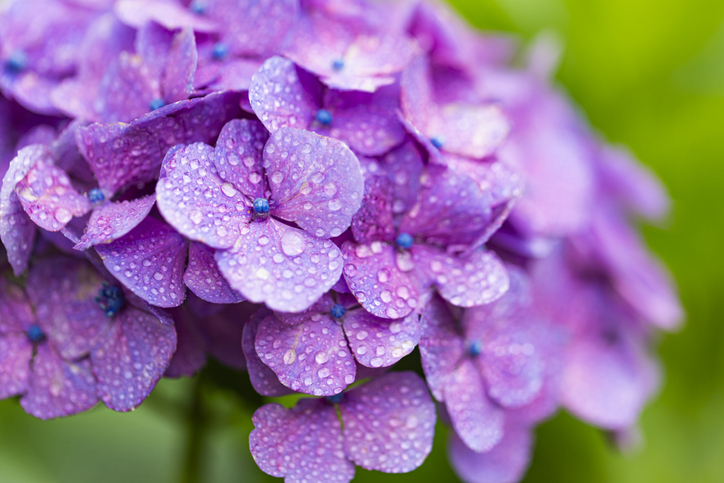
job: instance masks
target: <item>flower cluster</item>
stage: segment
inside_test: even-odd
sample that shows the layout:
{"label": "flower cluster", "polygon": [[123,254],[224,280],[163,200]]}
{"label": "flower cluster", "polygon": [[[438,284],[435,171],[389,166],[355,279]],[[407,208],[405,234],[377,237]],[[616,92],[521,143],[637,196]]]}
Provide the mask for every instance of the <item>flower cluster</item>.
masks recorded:
{"label": "flower cluster", "polygon": [[26,412],[42,419],[73,415],[102,402],[110,409],[127,412],[141,404],[161,377],[193,376],[210,357],[247,374],[255,390],[264,397],[305,394],[292,409],[270,403],[256,410],[250,441],[251,454],[264,472],[291,481],[345,482],[353,479],[355,466],[393,473],[417,469],[431,450],[437,414],[450,427],[449,460],[463,481],[501,483],[518,481],[529,464],[534,426],[561,408],[622,438],[635,427],[640,411],[657,387],[657,367],[649,352],[656,329],[673,329],[683,315],[674,287],[663,267],[648,254],[631,222],[636,217],[654,219],[666,213],[668,199],[657,180],[623,150],[603,144],[550,81],[556,51],[545,41],[533,45],[523,66],[514,67],[515,40],[472,31],[443,5],[429,0],[24,0],[6,3],[0,17],[0,234],[4,250],[0,271],[0,398],[17,397]]}

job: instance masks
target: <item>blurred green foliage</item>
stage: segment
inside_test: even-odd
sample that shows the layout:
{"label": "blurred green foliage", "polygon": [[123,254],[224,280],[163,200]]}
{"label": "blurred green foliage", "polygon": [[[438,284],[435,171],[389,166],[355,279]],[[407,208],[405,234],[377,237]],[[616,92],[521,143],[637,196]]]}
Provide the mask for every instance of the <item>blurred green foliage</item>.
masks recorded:
{"label": "blurred green foliage", "polygon": [[[674,201],[673,215],[664,226],[643,229],[653,250],[664,259],[677,278],[689,319],[680,333],[664,337],[659,350],[667,371],[662,393],[645,411],[641,423],[646,445],[627,457],[612,450],[598,431],[563,414],[540,426],[534,459],[525,482],[716,483],[724,481],[724,349],[724,327],[717,309],[724,285],[724,258],[720,252],[724,238],[724,167],[724,2],[711,0],[451,0],[458,9],[477,27],[516,32],[526,41],[545,30],[556,32],[566,48],[558,78],[595,126],[610,141],[628,145],[643,162],[653,167],[669,188]],[[0,483],[180,482],[187,463],[188,417],[194,380],[164,381],[148,401],[132,414],[117,414],[99,407],[83,415],[44,423],[25,415],[14,400],[0,402]],[[257,470],[248,452],[251,409],[234,396],[234,386],[204,393],[204,420],[210,429],[201,443],[201,480],[212,483],[274,481]],[[433,453],[420,470],[408,475],[383,475],[358,469],[357,481],[424,482],[456,481],[445,459],[445,428],[440,426]]]}

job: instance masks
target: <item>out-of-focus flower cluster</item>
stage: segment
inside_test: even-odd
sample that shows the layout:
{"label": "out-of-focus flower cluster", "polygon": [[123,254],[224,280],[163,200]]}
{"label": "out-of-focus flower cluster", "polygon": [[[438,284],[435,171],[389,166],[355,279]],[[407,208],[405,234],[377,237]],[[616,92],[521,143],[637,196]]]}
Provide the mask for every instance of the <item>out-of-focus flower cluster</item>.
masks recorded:
{"label": "out-of-focus flower cluster", "polygon": [[291,409],[271,403],[256,410],[249,446],[261,470],[292,482],[351,481],[356,466],[394,473],[415,470],[430,452],[437,416],[452,428],[448,454],[454,469],[467,482],[500,483],[519,481],[529,463],[534,426],[562,408],[626,441],[659,378],[650,350],[657,329],[673,329],[682,315],[675,289],[663,267],[647,253],[631,220],[664,216],[669,200],[656,179],[625,151],[602,143],[549,80],[556,52],[545,41],[535,44],[516,68],[514,39],[474,32],[443,5],[431,1],[287,0],[25,0],[6,3],[0,17],[0,235],[4,249],[0,287],[0,398],[17,397],[26,412],[43,419],[72,415],[102,402],[115,411],[131,411],[147,397],[161,377],[193,376],[212,357],[247,374],[261,396],[306,395]]}

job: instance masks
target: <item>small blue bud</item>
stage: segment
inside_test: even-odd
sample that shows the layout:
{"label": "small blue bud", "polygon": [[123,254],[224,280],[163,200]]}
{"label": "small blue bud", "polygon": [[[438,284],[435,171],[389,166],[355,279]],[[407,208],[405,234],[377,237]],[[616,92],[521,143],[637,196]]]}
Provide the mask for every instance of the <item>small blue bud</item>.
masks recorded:
{"label": "small blue bud", "polygon": [[12,53],[5,63],[6,69],[13,73],[19,73],[26,69],[28,65],[28,59],[26,54],[22,51],[19,50]]}
{"label": "small blue bud", "polygon": [[41,328],[38,325],[34,324],[27,330],[27,336],[31,342],[36,343],[40,342],[45,336]]}
{"label": "small blue bud", "polygon": [[190,11],[194,13],[194,14],[201,15],[205,14],[206,12],[207,7],[205,1],[195,0],[190,3],[189,7]]}
{"label": "small blue bud", "polygon": [[101,190],[97,188],[92,188],[94,189],[91,189],[88,195],[89,201],[93,204],[99,203],[104,201],[105,197]]}
{"label": "small blue bud", "polygon": [[96,302],[104,312],[107,317],[113,317],[121,311],[125,305],[126,301],[122,291],[119,287],[110,285],[104,282],[103,286],[99,291],[98,296],[94,297]]}
{"label": "small blue bud", "polygon": [[337,59],[333,61],[332,66],[333,70],[338,71],[339,71],[344,67],[345,63],[343,59]]}
{"label": "small blue bud", "polygon": [[325,126],[327,126],[331,125],[333,118],[331,112],[325,109],[321,109],[317,111],[316,116],[316,120],[321,124]]}
{"label": "small blue bud", "polygon": [[229,53],[229,49],[227,45],[221,42],[220,42],[213,45],[212,55],[215,60],[223,60]]}
{"label": "small blue bud", "polygon": [[400,248],[408,249],[412,247],[414,243],[413,237],[408,233],[403,232],[398,234],[396,238],[395,242]]}
{"label": "small blue bud", "polygon": [[149,104],[149,110],[154,111],[164,106],[165,104],[164,100],[160,98],[157,98],[152,100]]}
{"label": "small blue bud", "polygon": [[329,402],[333,404],[337,404],[340,403],[343,398],[344,394],[345,393],[341,392],[335,395],[325,397],[325,399]]}
{"label": "small blue bud", "polygon": [[444,140],[442,137],[436,136],[432,138],[430,140],[434,147],[441,150],[444,145]]}
{"label": "small blue bud", "polygon": [[339,304],[335,304],[332,308],[330,314],[331,312],[332,317],[336,319],[340,319],[346,312],[346,308],[343,306]]}
{"label": "small blue bud", "polygon": [[254,200],[253,205],[254,213],[259,214],[265,214],[269,213],[270,209],[269,202],[266,198],[258,198]]}
{"label": "small blue bud", "polygon": [[481,341],[479,340],[474,340],[469,343],[468,350],[469,355],[475,357],[480,355],[483,351],[483,345]]}

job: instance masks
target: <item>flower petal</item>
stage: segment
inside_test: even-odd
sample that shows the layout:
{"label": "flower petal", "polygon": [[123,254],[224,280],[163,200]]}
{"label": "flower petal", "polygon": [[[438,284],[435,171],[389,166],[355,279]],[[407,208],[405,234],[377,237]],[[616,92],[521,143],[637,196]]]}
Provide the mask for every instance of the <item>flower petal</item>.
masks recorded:
{"label": "flower petal", "polygon": [[211,32],[216,30],[217,25],[208,19],[194,14],[181,4],[164,0],[120,0],[114,4],[114,13],[127,25],[138,28],[151,21],[157,22],[170,31],[189,26],[198,32]]}
{"label": "flower petal", "polygon": [[231,304],[240,302],[245,299],[236,291],[231,288],[219,270],[214,257],[214,250],[199,242],[191,242],[189,249],[189,256],[188,265],[183,276],[184,284],[201,299],[217,304]]}
{"label": "flower petal", "polygon": [[80,217],[89,211],[91,207],[87,197],[80,195],[73,187],[67,174],[61,169],[42,160],[37,161],[27,174],[16,186],[15,191],[23,208],[33,221],[40,227],[49,231],[59,231],[74,217]]}
{"label": "flower petal", "polygon": [[342,261],[339,250],[330,240],[323,240],[310,236],[307,232],[289,226],[270,218],[263,221],[257,221],[246,224],[241,236],[233,247],[227,250],[218,251],[215,255],[219,268],[231,287],[239,291],[246,299],[256,303],[264,302],[272,310],[291,312],[299,312],[308,308],[336,283],[342,271]]}
{"label": "flower petal", "polygon": [[385,177],[372,175],[365,180],[365,190],[362,205],[354,216],[351,223],[352,232],[357,243],[366,244],[376,241],[393,242],[395,237],[395,229],[393,215],[394,192],[392,183]]}
{"label": "flower petal", "polygon": [[248,200],[230,182],[225,182],[219,175],[213,162],[215,154],[213,148],[203,143],[196,143],[171,152],[164,161],[162,175],[156,187],[157,199],[159,210],[166,220],[183,235],[193,240],[200,241],[214,248],[230,248],[239,237],[242,229],[250,219],[251,213]]}
{"label": "flower petal", "polygon": [[190,27],[186,27],[174,35],[172,43],[166,59],[166,66],[161,78],[161,87],[163,98],[166,103],[171,103],[182,100],[188,99],[193,90],[193,81],[197,63],[197,54],[195,38],[193,31]]}
{"label": "flower petal", "polygon": [[361,205],[364,186],[359,160],[343,142],[302,130],[284,127],[272,134],[264,150],[264,159],[274,203],[271,213],[286,220],[295,222],[303,229],[318,237],[329,238],[339,236],[349,227],[352,217]]}
{"label": "flower petal", "polygon": [[444,390],[447,381],[465,354],[464,342],[462,336],[457,332],[455,319],[443,300],[435,295],[426,306],[422,313],[421,322],[422,335],[419,343],[422,366],[426,377],[427,382],[434,397],[439,401],[444,401]]}
{"label": "flower petal", "polygon": [[344,275],[350,289],[361,305],[372,314],[380,318],[394,319],[407,316],[418,305],[418,291],[416,285],[407,273],[400,270],[396,263],[396,252],[392,245],[374,240],[371,244],[357,245],[347,241],[342,247],[342,252],[344,260]]}
{"label": "flower petal", "polygon": [[269,316],[262,320],[259,326],[255,343],[256,351],[260,359],[275,372],[282,384],[296,391],[319,396],[330,396],[340,393],[355,380],[356,366],[347,346],[342,328],[329,314],[311,318],[306,322],[293,326],[283,323],[274,316]]}
{"label": "flower petal", "polygon": [[504,412],[487,397],[481,376],[470,359],[465,359],[452,373],[446,380],[444,388],[444,397],[447,410],[457,434],[464,442],[466,446],[478,453],[489,451],[498,444],[503,436]]}
{"label": "flower petal", "polygon": [[28,173],[35,164],[41,160],[52,163],[49,151],[43,145],[31,145],[20,150],[10,164],[5,174],[0,192],[0,238],[7,252],[8,260],[13,268],[15,275],[19,275],[27,269],[29,257],[34,245],[36,226],[24,211],[21,203],[15,192],[16,186]]}
{"label": "flower petal", "polygon": [[157,179],[166,152],[175,145],[197,142],[213,143],[226,122],[240,115],[239,99],[241,94],[230,92],[219,92],[203,97],[168,105],[149,113],[129,124],[93,124],[78,130],[76,140],[83,157],[88,161],[106,197],[110,198],[122,188],[148,182]]}
{"label": "flower petal", "polygon": [[272,133],[282,127],[309,128],[317,112],[322,106],[322,84],[310,74],[300,69],[291,61],[279,56],[268,58],[254,75],[249,90],[249,100],[254,111],[265,126]]}
{"label": "flower petal", "polygon": [[342,431],[334,407],[319,399],[301,399],[293,409],[286,409],[278,404],[268,404],[258,409],[252,418],[255,428],[249,436],[250,450],[255,461],[262,471],[275,477],[285,477],[285,481],[292,483],[311,481],[322,483],[346,483],[352,480],[355,470],[354,465],[345,458],[342,442]]}
{"label": "flower petal", "polygon": [[420,466],[431,451],[436,420],[435,408],[423,379],[411,372],[391,372],[345,393],[344,398],[339,406],[344,424],[343,432],[345,453],[352,461],[366,469],[392,473],[402,473],[411,471]]}
{"label": "flower petal", "polygon": [[148,396],[164,373],[176,348],[176,333],[173,325],[166,325],[156,317],[132,306],[128,306],[115,317],[107,336],[91,354],[93,373],[97,379],[98,396],[109,408],[118,411],[129,411],[134,409]]}
{"label": "flower petal", "polygon": [[262,160],[264,146],[270,135],[259,121],[244,119],[236,119],[227,123],[222,130],[216,145],[215,155],[212,159],[220,177],[231,184],[252,201],[257,198],[266,196],[268,185]]}
{"label": "flower petal", "polygon": [[96,249],[107,269],[120,281],[143,300],[160,307],[174,307],[182,304],[185,297],[186,287],[183,281],[183,274],[186,262],[188,242],[171,227],[151,217],[147,217],[135,228],[125,236],[109,244],[97,245]]}
{"label": "flower petal", "polygon": [[242,346],[247,365],[247,369],[250,379],[252,385],[257,392],[263,396],[276,397],[287,395],[292,393],[293,391],[282,384],[272,369],[262,362],[256,351],[255,344],[256,339],[260,322],[272,313],[267,309],[262,307],[244,326],[242,340]]}
{"label": "flower petal", "polygon": [[21,332],[0,335],[0,399],[4,399],[25,393],[27,391],[30,372],[30,363],[33,353],[33,347],[26,334]]}
{"label": "flower petal", "polygon": [[420,340],[420,329],[419,316],[413,313],[402,319],[381,319],[363,310],[348,310],[343,318],[343,327],[353,354],[357,361],[361,364],[368,367],[388,367],[399,361],[403,357],[411,353]]}
{"label": "flower petal", "polygon": [[49,419],[72,415],[92,408],[98,401],[96,394],[96,381],[92,374],[89,360],[85,359],[75,362],[66,361],[53,351],[49,344],[40,344],[37,348],[32,367],[32,371],[27,392],[20,398],[20,404],[26,412],[41,419]]}
{"label": "flower petal", "polygon": [[482,454],[472,451],[455,434],[451,435],[448,450],[448,457],[453,468],[463,481],[470,483],[516,483],[522,479],[530,461],[533,443],[530,430],[516,426],[506,425],[503,440],[490,451]]}
{"label": "flower petal", "polygon": [[156,195],[152,194],[135,200],[126,200],[118,202],[107,202],[94,207],[83,235],[74,247],[77,250],[85,250],[95,245],[109,243],[127,234],[146,218],[156,201]]}

